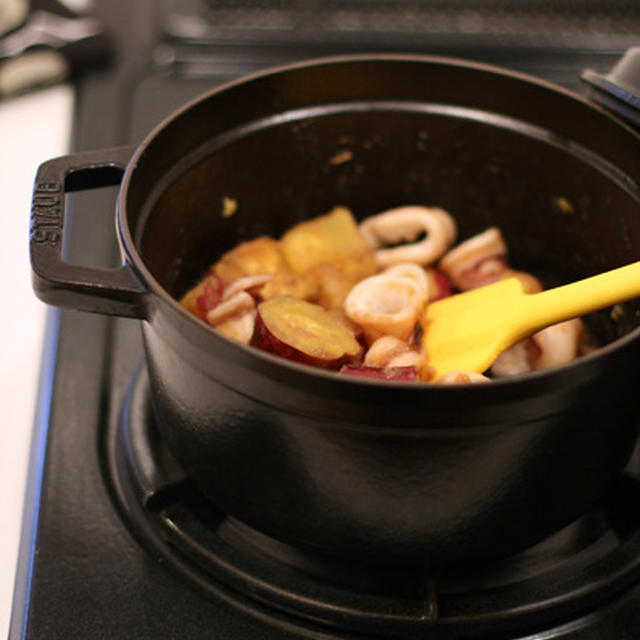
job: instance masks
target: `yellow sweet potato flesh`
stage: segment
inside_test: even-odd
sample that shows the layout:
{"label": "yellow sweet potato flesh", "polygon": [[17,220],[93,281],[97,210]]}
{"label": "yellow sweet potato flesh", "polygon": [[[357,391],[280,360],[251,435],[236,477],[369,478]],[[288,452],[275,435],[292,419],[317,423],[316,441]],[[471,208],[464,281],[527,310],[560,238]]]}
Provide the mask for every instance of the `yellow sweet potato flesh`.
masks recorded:
{"label": "yellow sweet potato flesh", "polygon": [[244,242],[224,254],[213,268],[226,285],[242,276],[273,273],[287,269],[280,245],[275,239],[267,236],[261,236],[256,239]]}
{"label": "yellow sweet potato flesh", "polygon": [[373,274],[377,269],[373,253],[359,232],[357,225],[350,211],[344,207],[335,207],[332,211],[326,214],[298,224],[285,233],[281,239],[282,252],[289,267],[295,272],[301,274],[307,273],[316,266],[322,263],[329,263],[346,274],[360,279]]}
{"label": "yellow sweet potato flesh", "polygon": [[305,274],[297,274],[292,271],[283,269],[275,273],[274,277],[259,289],[259,296],[264,300],[282,296],[290,296],[306,300],[315,301],[318,296],[318,281],[313,277],[309,277]]}
{"label": "yellow sweet potato flesh", "polygon": [[290,359],[325,367],[337,366],[360,355],[362,348],[354,334],[346,324],[318,305],[285,295],[258,304],[258,317],[253,342],[255,346]]}
{"label": "yellow sweet potato flesh", "polygon": [[308,273],[309,278],[317,282],[318,289],[317,302],[325,308],[330,310],[341,309],[344,301],[349,292],[357,283],[360,279],[342,271],[332,264],[327,262],[323,262],[312,268]]}

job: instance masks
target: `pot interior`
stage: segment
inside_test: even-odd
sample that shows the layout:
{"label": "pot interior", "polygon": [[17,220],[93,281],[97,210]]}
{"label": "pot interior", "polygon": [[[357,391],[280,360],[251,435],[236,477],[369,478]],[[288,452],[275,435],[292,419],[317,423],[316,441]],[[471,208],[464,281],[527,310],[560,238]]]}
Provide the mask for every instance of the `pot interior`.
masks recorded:
{"label": "pot interior", "polygon": [[[451,212],[458,224],[460,241],[491,226],[498,226],[506,238],[512,267],[534,273],[548,287],[578,279],[640,259],[640,201],[635,183],[602,156],[542,126],[484,110],[424,102],[371,100],[338,102],[287,111],[242,124],[204,141],[164,172],[131,220],[136,245],[150,274],[176,299],[201,278],[208,266],[241,241],[265,234],[278,237],[296,222],[325,213],[336,205],[346,205],[358,220],[391,207],[407,204],[437,205]],[[640,305],[634,302],[622,305],[622,314],[604,310],[586,319],[601,345],[622,336],[639,325]],[[164,132],[165,143],[181,133],[179,126]],[[234,214],[225,215],[225,203],[233,202]]]}

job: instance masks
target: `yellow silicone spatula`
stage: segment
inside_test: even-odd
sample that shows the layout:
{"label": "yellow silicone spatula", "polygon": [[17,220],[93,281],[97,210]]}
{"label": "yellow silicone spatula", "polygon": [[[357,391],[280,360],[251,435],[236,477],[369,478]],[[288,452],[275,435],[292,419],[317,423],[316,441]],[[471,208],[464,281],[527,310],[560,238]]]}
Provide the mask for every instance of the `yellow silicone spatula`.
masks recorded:
{"label": "yellow silicone spatula", "polygon": [[488,369],[501,352],[525,337],[547,326],[640,296],[640,261],[629,265],[572,283],[534,294],[525,294],[518,279],[511,278],[437,301],[427,306],[424,338],[428,360],[435,370],[436,378],[450,371],[468,371],[480,373]]}

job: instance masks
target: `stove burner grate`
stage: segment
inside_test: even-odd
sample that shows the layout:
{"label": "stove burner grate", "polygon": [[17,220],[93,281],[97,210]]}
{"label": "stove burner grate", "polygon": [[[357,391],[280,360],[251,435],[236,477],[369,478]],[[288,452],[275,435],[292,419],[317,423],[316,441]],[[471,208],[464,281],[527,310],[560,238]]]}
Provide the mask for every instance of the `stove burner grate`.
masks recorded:
{"label": "stove burner grate", "polygon": [[640,498],[640,483],[624,476],[601,506],[535,546],[514,556],[475,566],[429,568],[380,566],[299,550],[264,535],[223,512],[201,495],[177,464],[158,435],[153,414],[146,371],[142,366],[132,380],[119,422],[107,433],[108,472],[119,509],[143,545],[156,557],[212,598],[223,598],[253,615],[282,628],[294,629],[301,638],[335,637],[332,631],[318,635],[319,628],[378,637],[419,638],[482,638],[499,634],[530,633],[567,623],[609,602],[640,578],[640,517],[633,507]]}

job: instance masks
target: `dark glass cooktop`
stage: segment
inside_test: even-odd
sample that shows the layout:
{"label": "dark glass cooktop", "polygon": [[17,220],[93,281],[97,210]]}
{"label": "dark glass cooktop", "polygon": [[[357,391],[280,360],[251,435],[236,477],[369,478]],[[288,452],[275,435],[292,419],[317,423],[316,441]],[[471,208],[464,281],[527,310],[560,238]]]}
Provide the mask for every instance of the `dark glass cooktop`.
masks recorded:
{"label": "dark glass cooktop", "polygon": [[[50,314],[10,639],[199,638],[267,640],[293,638],[435,638],[634,640],[640,635],[640,525],[636,507],[640,494],[637,454],[609,497],[597,508],[532,549],[489,566],[457,567],[432,573],[424,568],[370,568],[312,557],[252,531],[202,500],[158,439],[148,407],[140,330],[136,321],[52,310]],[[518,69],[580,91],[579,73],[587,67],[605,74],[637,36],[640,12],[633,2],[558,2],[408,2],[365,1],[314,3],[301,0],[253,1],[102,0],[94,5],[112,31],[120,51],[113,66],[84,78],[79,86],[74,133],[74,150],[136,143],[174,109],[208,89],[256,69],[298,59],[350,51],[408,51],[462,57]],[[100,266],[117,265],[112,213],[116,195],[115,187],[76,194],[70,202],[65,255],[70,262]]]}

